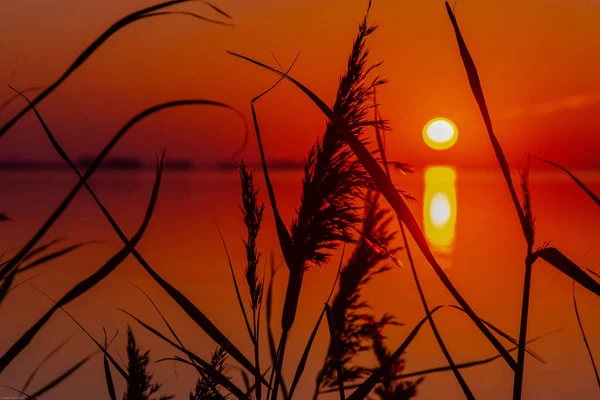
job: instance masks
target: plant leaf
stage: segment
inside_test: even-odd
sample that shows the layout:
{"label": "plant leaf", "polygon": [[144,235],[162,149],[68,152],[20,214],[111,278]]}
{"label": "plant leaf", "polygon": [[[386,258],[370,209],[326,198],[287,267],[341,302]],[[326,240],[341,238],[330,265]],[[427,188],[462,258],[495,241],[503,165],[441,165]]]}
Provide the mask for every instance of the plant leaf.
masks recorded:
{"label": "plant leaf", "polygon": [[586,346],[587,351],[590,358],[598,385],[600,389],[600,378],[596,364],[589,344],[582,324],[580,316],[576,299],[575,290],[575,282],[573,282],[573,299],[574,307],[577,319],[582,336],[583,339]]}
{"label": "plant leaf", "polygon": [[570,176],[574,182],[576,182],[592,199],[597,205],[600,205],[600,198],[599,198],[573,174],[570,171],[558,164],[548,160],[533,156],[537,159],[543,162],[553,166],[561,170]]}
{"label": "plant leaf", "polygon": [[552,247],[547,247],[539,250],[534,253],[534,257],[540,257],[560,271],[571,278],[585,288],[599,296],[600,296],[600,284],[564,255],[557,249]]}

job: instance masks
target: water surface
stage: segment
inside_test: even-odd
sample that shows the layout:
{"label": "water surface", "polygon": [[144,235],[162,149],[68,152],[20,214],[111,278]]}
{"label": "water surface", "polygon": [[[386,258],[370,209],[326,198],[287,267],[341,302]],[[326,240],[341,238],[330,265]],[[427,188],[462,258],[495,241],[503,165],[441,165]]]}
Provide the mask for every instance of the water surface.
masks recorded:
{"label": "water surface", "polygon": [[[410,204],[437,256],[453,283],[479,314],[516,337],[518,333],[525,248],[517,217],[499,172],[435,166],[410,176],[396,176],[396,183],[419,200]],[[235,172],[166,172],[151,225],[137,249],[162,276],[192,300],[249,358],[252,352],[237,304],[227,261],[214,221],[218,222],[227,242],[238,277],[242,279],[244,260],[242,238],[246,235],[241,218],[238,176]],[[524,389],[525,398],[563,399],[597,398],[598,390],[573,310],[572,282],[541,260],[534,266],[529,337],[560,329],[530,346],[546,360],[546,365],[527,358]],[[57,299],[80,280],[100,267],[122,244],[88,194],[82,191],[47,235],[46,241],[62,235],[70,242],[99,241],[18,279],[42,274],[14,291],[0,307],[2,326],[0,348],[3,352],[52,304],[32,286]],[[144,289],[159,306],[186,345],[206,358],[215,347],[130,256],[117,270],[95,288],[66,307],[98,340],[105,327],[111,336],[119,329],[119,335],[111,349],[115,356],[125,356],[126,325],[131,323],[141,345],[151,348],[153,361],[178,354],[157,340],[116,308],[126,309],[162,331],[167,332],[159,316],[132,283]],[[600,271],[599,209],[570,179],[560,172],[533,170],[531,180],[538,246],[548,241],[580,265]],[[70,172],[0,172],[0,211],[7,213],[14,221],[0,225],[0,249],[11,249],[27,241],[77,181]],[[75,333],[68,346],[41,371],[32,385],[37,388],[96,348],[65,314],[59,312],[3,374],[0,383],[20,388],[40,360],[66,337]],[[406,325],[387,330],[387,344],[394,349],[424,314],[404,252],[396,254],[404,265],[374,279],[364,293],[377,314],[392,313]],[[153,181],[152,172],[99,172],[90,182],[127,235],[133,235],[143,217]],[[292,334],[285,371],[290,377],[333,282],[339,256],[337,252],[324,270],[312,269],[306,274],[297,323]],[[494,349],[462,313],[449,309],[436,314],[441,332],[457,363],[471,361],[495,355]],[[463,372],[478,399],[507,399],[512,395],[512,372],[500,360]],[[64,384],[47,394],[48,399],[82,398],[107,399],[101,356],[97,356]],[[446,364],[429,328],[424,328],[405,354],[406,373]],[[185,399],[194,384],[194,372],[185,366],[166,362],[151,365],[153,374],[164,384],[164,391]],[[283,218],[290,222],[299,203],[301,171],[279,171],[272,174]],[[462,393],[451,372],[428,376],[418,391],[422,399],[461,399]],[[600,320],[596,317],[599,299],[576,287],[580,311],[593,351],[600,349]],[[421,279],[430,305],[453,303],[451,298],[411,241]],[[326,351],[327,331],[321,330],[299,389],[299,398],[307,398],[314,391],[314,378]],[[258,241],[264,260],[271,253],[281,261],[269,208]],[[274,287],[275,316],[279,315],[285,291],[285,272],[282,268]],[[600,192],[600,174],[581,170],[578,175],[596,193]],[[264,346],[263,365],[267,365],[268,355]],[[0,395],[15,395],[8,390],[0,389]],[[238,378],[239,372],[231,368],[230,375]],[[277,333],[280,319],[273,320]],[[116,377],[119,391],[124,384]]]}

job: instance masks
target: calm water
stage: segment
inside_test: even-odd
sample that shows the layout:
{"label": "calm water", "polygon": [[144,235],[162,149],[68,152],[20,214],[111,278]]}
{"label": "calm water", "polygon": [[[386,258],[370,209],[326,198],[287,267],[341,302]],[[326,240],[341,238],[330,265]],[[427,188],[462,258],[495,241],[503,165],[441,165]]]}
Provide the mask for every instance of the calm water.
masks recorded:
{"label": "calm water", "polygon": [[[410,205],[451,280],[479,314],[516,337],[518,332],[525,246],[515,213],[499,171],[454,170],[440,165],[411,176],[398,176],[396,182],[420,200]],[[235,298],[227,261],[213,220],[217,221],[227,241],[237,273],[241,280],[244,262],[238,179],[235,172],[166,172],[153,221],[138,248],[153,267],[204,311],[249,357],[252,353]],[[598,390],[574,313],[570,280],[540,260],[534,267],[529,336],[560,330],[530,346],[547,361],[545,365],[528,357],[525,376],[525,398],[598,398]],[[47,240],[62,235],[71,243],[92,240],[99,241],[21,278],[42,274],[13,292],[0,308],[2,327],[0,346],[3,352],[51,305],[32,285],[56,299],[81,279],[100,267],[120,246],[120,242],[88,194],[83,190],[47,236]],[[104,326],[111,335],[120,330],[111,353],[124,355],[126,323],[133,325],[140,344],[152,348],[152,360],[177,355],[169,346],[157,341],[116,308],[122,307],[166,333],[160,318],[132,282],[149,293],[173,325],[186,346],[207,357],[215,347],[130,257],[107,279],[66,308],[99,340]],[[564,175],[550,171],[533,171],[531,179],[538,246],[547,240],[581,265],[600,270],[600,213],[596,205]],[[69,172],[30,173],[0,172],[0,209],[14,220],[0,226],[1,249],[9,249],[27,240],[77,181]],[[37,388],[96,348],[65,314],[58,313],[0,378],[0,383],[20,388],[33,369],[49,351],[73,332],[74,336],[60,356],[47,363],[32,385]],[[388,328],[388,345],[394,349],[424,315],[409,268],[396,268],[373,281],[364,293],[377,313],[392,312],[405,326]],[[126,233],[133,234],[143,216],[154,176],[149,172],[103,172],[94,177],[91,183]],[[285,370],[290,377],[334,279],[339,254],[335,255],[326,270],[310,269],[305,279],[297,322],[292,336]],[[495,356],[495,352],[466,316],[452,309],[437,313],[440,329],[457,363]],[[101,399],[107,398],[101,357],[97,356],[64,384],[46,395],[48,399],[82,398]],[[463,371],[478,399],[505,399],[511,396],[512,373],[501,361]],[[407,372],[445,365],[445,360],[428,327],[423,329],[405,354]],[[194,372],[185,366],[166,362],[152,365],[152,372],[164,385],[164,391],[183,399],[194,385]],[[274,173],[274,182],[284,218],[290,222],[300,195],[300,171]],[[420,399],[459,399],[464,397],[451,372],[428,376],[420,388]],[[581,315],[593,350],[600,357],[600,319],[596,318],[600,300],[577,287]],[[451,303],[451,299],[431,269],[418,254],[416,262],[430,305]],[[300,399],[313,393],[315,373],[322,363],[328,336],[322,328],[299,389]],[[272,217],[269,209],[258,241],[262,253],[281,259],[275,240]],[[274,288],[275,313],[279,313],[285,290],[285,275],[281,272]],[[580,177],[596,193],[600,192],[600,173],[580,171]],[[8,390],[0,389],[0,395],[15,395]],[[230,374],[236,378],[240,373],[231,368]],[[269,359],[265,348],[263,364]],[[406,263],[403,252],[397,256]],[[120,390],[124,384],[116,378]]]}

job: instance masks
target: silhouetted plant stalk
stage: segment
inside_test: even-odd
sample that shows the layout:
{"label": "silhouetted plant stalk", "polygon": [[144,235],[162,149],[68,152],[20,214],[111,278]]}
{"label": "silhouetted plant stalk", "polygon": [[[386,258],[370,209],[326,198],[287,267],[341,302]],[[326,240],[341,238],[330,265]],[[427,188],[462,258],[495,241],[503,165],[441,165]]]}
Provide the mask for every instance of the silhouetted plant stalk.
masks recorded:
{"label": "silhouetted plant stalk", "polygon": [[[195,389],[190,395],[190,400],[224,400],[226,397],[218,390],[219,384],[212,379],[210,375],[202,374],[197,380]],[[227,354],[222,347],[218,347],[213,353],[209,364],[217,371],[224,375],[225,370],[225,366],[224,364],[227,359]],[[260,382],[256,384],[260,387]]]}
{"label": "silhouetted plant stalk", "polygon": [[255,387],[256,399],[261,399],[259,338],[260,324],[259,313],[262,302],[263,290],[263,284],[258,277],[257,270],[260,259],[260,255],[256,243],[265,207],[263,203],[259,203],[258,196],[259,189],[254,185],[253,173],[244,163],[242,159],[239,166],[239,172],[241,184],[242,200],[242,216],[247,229],[247,238],[244,242],[247,263],[245,269],[245,275],[249,290],[250,298],[250,304],[252,312],[254,353],[255,357]]}
{"label": "silhouetted plant stalk", "polygon": [[[127,353],[128,363],[127,368],[128,376],[127,385],[123,400],[154,400],[153,396],[160,390],[161,384],[152,382],[152,376],[147,369],[150,361],[149,350],[144,351],[137,345],[132,329],[128,327]],[[170,400],[174,396],[163,396],[159,396],[159,400]]]}
{"label": "silhouetted plant stalk", "polygon": [[518,216],[527,245],[527,254],[525,262],[525,271],[519,340],[519,347],[515,372],[513,390],[513,400],[521,399],[522,384],[524,368],[525,340],[526,341],[532,266],[534,259],[532,255],[534,239],[534,230],[530,196],[526,173],[522,175],[522,187],[524,195],[523,207],[519,201],[512,180],[509,166],[501,146],[494,132],[491,120],[475,64],[467,48],[450,5],[446,1],[445,5],[454,29],[462,60],[469,80],[470,86],[481,113],[494,151]]}
{"label": "silhouetted plant stalk", "polygon": [[[384,347],[383,340],[383,329],[390,325],[398,325],[393,316],[386,314],[379,318],[374,316],[366,300],[361,297],[362,289],[376,276],[389,270],[391,265],[383,263],[389,258],[388,254],[398,252],[402,247],[394,247],[393,243],[396,238],[396,233],[390,229],[389,225],[393,217],[388,210],[381,207],[378,193],[372,190],[366,197],[362,227],[354,252],[340,273],[340,285],[331,307],[334,324],[339,327],[336,336],[331,338],[327,355],[323,367],[318,375],[314,399],[322,389],[338,386],[337,367],[338,361],[334,355],[334,347],[336,343],[340,351],[339,363],[343,371],[342,382],[350,384],[371,374],[375,369],[352,363],[359,355],[369,351],[375,351],[376,346]],[[404,364],[399,357],[388,363],[382,364],[381,367],[386,367],[385,375],[400,373]],[[393,389],[401,391],[402,383]],[[407,391],[405,399],[411,397]]]}
{"label": "silhouetted plant stalk", "polygon": [[[363,197],[363,190],[372,186],[367,174],[353,155],[352,151],[342,139],[335,125],[328,123],[322,141],[318,141],[311,149],[304,163],[303,191],[298,214],[292,223],[289,239],[291,245],[286,253],[286,246],[282,246],[289,271],[288,281],[282,315],[282,329],[276,365],[276,375],[273,390],[273,398],[276,399],[281,377],[280,371],[284,359],[288,335],[294,323],[305,270],[311,265],[322,267],[328,260],[332,250],[336,249],[340,242],[353,242],[352,234],[354,225],[359,221],[356,199]],[[359,33],[353,45],[345,74],[341,79],[333,109],[345,121],[354,135],[361,138],[365,127],[374,125],[374,121],[368,119],[367,115],[369,107],[368,103],[374,87],[383,83],[383,79],[378,78],[368,85],[365,80],[372,69],[378,65],[367,65],[368,50],[365,45],[365,40],[377,27],[368,25],[365,17],[359,28]]]}

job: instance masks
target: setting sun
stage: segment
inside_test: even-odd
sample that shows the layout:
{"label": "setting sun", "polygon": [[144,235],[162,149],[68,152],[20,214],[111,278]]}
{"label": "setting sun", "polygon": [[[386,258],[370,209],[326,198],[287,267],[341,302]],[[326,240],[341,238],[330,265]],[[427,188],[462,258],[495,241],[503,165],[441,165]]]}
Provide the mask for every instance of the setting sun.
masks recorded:
{"label": "setting sun", "polygon": [[434,118],[427,123],[423,129],[423,137],[426,144],[430,147],[436,150],[445,150],[451,148],[456,143],[458,135],[458,131],[455,124],[447,118]]}

